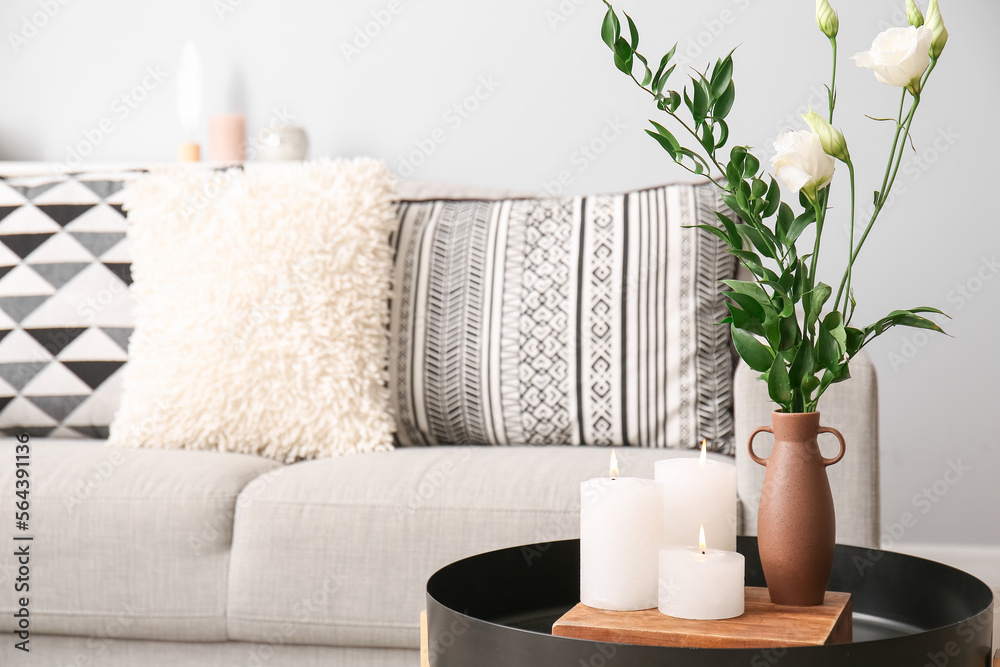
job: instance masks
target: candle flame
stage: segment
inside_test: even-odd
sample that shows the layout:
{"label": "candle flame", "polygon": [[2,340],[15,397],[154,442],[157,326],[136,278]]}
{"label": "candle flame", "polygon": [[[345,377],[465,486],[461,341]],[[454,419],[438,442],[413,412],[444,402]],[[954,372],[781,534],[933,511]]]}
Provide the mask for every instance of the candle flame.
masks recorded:
{"label": "candle flame", "polygon": [[610,475],[613,479],[619,477],[619,468],[617,458],[615,453],[612,449],[610,460]]}
{"label": "candle flame", "polygon": [[699,545],[702,554],[706,554],[707,548],[705,533],[703,524],[700,529]]}
{"label": "candle flame", "polygon": [[706,465],[707,457],[707,440],[702,438],[701,445],[700,466],[703,467]]}

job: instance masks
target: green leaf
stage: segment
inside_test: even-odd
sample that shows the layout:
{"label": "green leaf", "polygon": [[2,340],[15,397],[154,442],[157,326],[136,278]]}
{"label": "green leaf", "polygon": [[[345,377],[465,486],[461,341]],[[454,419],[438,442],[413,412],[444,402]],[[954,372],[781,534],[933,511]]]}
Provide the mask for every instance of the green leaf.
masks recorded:
{"label": "green leaf", "polygon": [[847,335],[843,315],[839,312],[835,311],[828,314],[824,319],[823,324],[833,337],[837,341],[841,355],[846,354],[847,350]]}
{"label": "green leaf", "polygon": [[775,357],[772,351],[758,340],[750,333],[731,325],[731,329],[734,345],[741,358],[755,371],[764,372],[771,368]]}
{"label": "green leaf", "polygon": [[723,147],[729,139],[729,125],[723,120],[717,118],[716,124],[720,129],[720,136],[714,145],[716,149]]}
{"label": "green leaf", "polygon": [[723,280],[721,282],[733,291],[751,296],[764,308],[773,310],[773,305],[765,291],[755,282],[750,281],[732,280]]}
{"label": "green leaf", "polygon": [[824,323],[820,323],[817,338],[816,348],[817,358],[821,366],[835,373],[841,359],[840,346],[833,336],[827,328]]}
{"label": "green leaf", "polygon": [[735,83],[731,80],[728,85],[718,97],[713,108],[713,113],[716,118],[721,119],[725,119],[729,114],[733,106],[735,99]]}
{"label": "green leaf", "polygon": [[832,288],[824,283],[820,282],[813,289],[809,294],[804,295],[805,315],[806,328],[810,331],[818,319],[824,305],[832,293]]}
{"label": "green leaf", "polygon": [[760,164],[758,159],[750,153],[746,153],[746,160],[744,166],[744,176],[747,177],[755,176],[759,169]]}
{"label": "green leaf", "polygon": [[820,381],[815,375],[811,375],[804,378],[801,385],[803,392],[807,397],[811,397],[812,393],[820,386]]}
{"label": "green leaf", "polygon": [[791,386],[794,387],[801,387],[803,380],[808,376],[812,376],[814,366],[813,347],[812,342],[807,339],[802,341],[797,350],[788,372]]}
{"label": "green leaf", "polygon": [[789,241],[788,231],[794,219],[794,214],[789,206],[781,201],[778,211],[778,216],[775,223],[775,230],[778,237],[784,246],[789,247],[794,243]]}
{"label": "green leaf", "polygon": [[779,350],[783,352],[791,349],[798,345],[801,337],[796,317],[784,317],[779,319]]}
{"label": "green leaf", "polygon": [[619,70],[627,74],[631,75],[632,61],[633,53],[631,47],[625,39],[619,38],[615,43],[615,63]]}
{"label": "green leaf", "polygon": [[675,146],[667,138],[651,130],[647,129],[644,131],[655,139],[670,156],[673,160],[677,159]]}
{"label": "green leaf", "polygon": [[732,303],[726,302],[726,305],[732,315],[727,319],[740,329],[747,331],[754,334],[763,336],[764,334],[762,323],[750,316],[744,311]]}
{"label": "green leaf", "polygon": [[698,126],[703,123],[707,115],[709,107],[710,99],[708,88],[703,79],[696,79],[692,77],[694,98],[693,100],[692,113],[695,122]]}
{"label": "green leaf", "polygon": [[712,87],[712,93],[714,98],[720,98],[730,84],[733,76],[733,62],[731,57],[728,57],[723,60],[717,70],[713,72]]}
{"label": "green leaf", "polygon": [[852,357],[863,347],[866,336],[864,331],[854,328],[846,328],[847,354]]}
{"label": "green leaf", "polygon": [[880,335],[893,326],[904,326],[914,328],[925,329],[935,331],[947,335],[944,330],[931,320],[913,314],[907,311],[895,311],[867,329],[874,329],[876,336]]}
{"label": "green leaf", "polygon": [[711,225],[701,224],[703,225],[686,226],[686,228],[697,228],[709,233],[717,237],[727,244],[728,246],[733,247],[731,241],[723,230],[720,229]]}
{"label": "green leaf", "polygon": [[630,35],[630,42],[631,48],[633,52],[637,50],[639,39],[638,31],[633,21],[630,16],[626,13],[625,15],[629,29]]}
{"label": "green leaf", "polygon": [[750,225],[740,225],[738,228],[742,235],[761,253],[770,258],[777,260],[777,254],[775,249],[764,237],[757,229]]}
{"label": "green leaf", "polygon": [[602,28],[602,38],[609,48],[615,51],[615,44],[620,35],[620,25],[613,9],[610,6],[605,16]]}
{"label": "green leaf", "polygon": [[697,154],[690,150],[682,147],[678,149],[678,153],[689,158],[694,162],[695,166],[694,170],[696,174],[702,174],[706,172],[705,164]]}
{"label": "green leaf", "polygon": [[699,141],[708,155],[712,155],[715,147],[715,139],[712,128],[709,124],[702,125],[702,132],[700,137],[699,135]]}
{"label": "green leaf", "polygon": [[766,219],[775,214],[782,203],[781,198],[780,188],[775,178],[771,176],[771,182],[766,195],[767,206],[761,216]]}
{"label": "green leaf", "polygon": [[815,222],[815,210],[809,209],[801,215],[794,219],[789,226],[786,236],[787,236],[786,247],[794,244],[804,230],[811,224]]}
{"label": "green leaf", "polygon": [[721,223],[725,229],[731,241],[731,245],[738,249],[743,249],[742,239],[738,232],[737,224],[727,216],[717,211],[715,213],[717,218]]}
{"label": "green leaf", "polygon": [[832,384],[839,383],[851,378],[851,375],[848,364],[845,364],[840,367],[839,371],[837,371],[834,378],[831,383]]}
{"label": "green leaf", "polygon": [[924,306],[913,308],[908,311],[913,314],[922,313],[932,313],[942,315],[949,319],[953,319],[944,312],[936,308]]}
{"label": "green leaf", "polygon": [[756,200],[762,199],[767,194],[769,189],[767,183],[757,177],[752,180],[752,198]]}
{"label": "green leaf", "polygon": [[[658,69],[653,79],[653,90],[655,94],[660,94],[664,86],[676,67],[676,64],[665,70],[665,68],[673,54],[673,50],[662,58]],[[676,50],[676,44],[674,48]]]}
{"label": "green leaf", "polygon": [[762,306],[756,299],[749,295],[737,292],[728,291],[721,293],[733,301],[751,317],[759,321],[762,327],[767,316]]}
{"label": "green leaf", "polygon": [[747,153],[746,148],[742,146],[734,146],[731,150],[730,155],[730,159],[733,165],[742,173],[744,170],[745,161]]}
{"label": "green leaf", "polygon": [[785,365],[785,361],[781,355],[776,355],[772,361],[769,372],[768,384],[769,394],[772,400],[780,405],[785,406],[792,400],[791,384],[788,371]]}

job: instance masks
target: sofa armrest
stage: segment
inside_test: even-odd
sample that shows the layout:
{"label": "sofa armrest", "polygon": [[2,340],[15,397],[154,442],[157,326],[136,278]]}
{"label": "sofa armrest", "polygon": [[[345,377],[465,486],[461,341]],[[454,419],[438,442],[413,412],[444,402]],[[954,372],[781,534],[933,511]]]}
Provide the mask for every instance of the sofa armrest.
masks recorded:
{"label": "sofa armrest", "polygon": [[[837,542],[866,547],[878,547],[880,543],[880,504],[877,377],[875,369],[869,357],[863,352],[851,362],[851,380],[831,386],[821,400],[822,424],[838,429],[845,437],[847,449],[843,460],[827,469],[833,494],[837,519]],[[743,535],[757,535],[757,512],[765,469],[751,460],[746,450],[749,435],[758,427],[770,425],[770,414],[774,407],[764,383],[757,380],[758,374],[741,362],[737,370],[734,385],[736,453],[739,495],[741,502]],[[773,439],[767,433],[758,437],[755,450],[764,457]],[[825,436],[820,439],[821,447],[827,452],[831,445]]]}

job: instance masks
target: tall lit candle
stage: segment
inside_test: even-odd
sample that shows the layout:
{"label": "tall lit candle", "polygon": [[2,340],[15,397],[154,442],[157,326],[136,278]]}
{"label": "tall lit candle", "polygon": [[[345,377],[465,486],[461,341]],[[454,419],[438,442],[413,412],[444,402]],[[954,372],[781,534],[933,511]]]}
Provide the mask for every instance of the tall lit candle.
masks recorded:
{"label": "tall lit candle", "polygon": [[604,610],[625,611],[648,609],[657,607],[658,555],[662,530],[662,503],[658,486],[653,480],[619,477],[616,458],[612,452],[611,477],[587,480],[581,484],[581,602],[588,606]]}
{"label": "tall lit candle", "polygon": [[676,545],[699,546],[696,540],[702,525],[709,537],[708,548],[736,551],[737,519],[737,492],[736,469],[735,465],[707,459],[707,443],[703,440],[700,458],[665,459],[655,463],[655,480],[662,487],[664,512],[663,545]]}
{"label": "tall lit candle", "polygon": [[701,620],[711,620],[733,618],[742,615],[745,610],[745,557],[735,552],[711,549],[706,547],[705,531],[700,529],[699,547],[664,547],[659,553],[659,578],[658,609],[661,613],[678,618]]}

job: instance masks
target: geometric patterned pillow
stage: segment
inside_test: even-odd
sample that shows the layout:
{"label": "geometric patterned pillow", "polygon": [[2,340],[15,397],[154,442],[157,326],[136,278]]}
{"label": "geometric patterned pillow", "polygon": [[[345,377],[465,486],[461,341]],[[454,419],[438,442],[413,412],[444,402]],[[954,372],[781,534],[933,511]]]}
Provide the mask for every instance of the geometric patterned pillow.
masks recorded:
{"label": "geometric patterned pillow", "polygon": [[713,451],[733,452],[732,384],[734,363],[728,327],[715,324],[728,315],[718,281],[735,277],[736,263],[716,237],[683,227],[698,224],[720,225],[713,211],[726,209],[713,186],[674,185],[623,194],[560,199],[400,202],[391,312],[390,384],[399,445],[470,444],[508,445],[569,444],[693,448],[704,438]]}
{"label": "geometric patterned pillow", "polygon": [[0,434],[26,433],[37,436],[105,438],[120,401],[122,369],[133,324],[129,254],[120,199],[127,172],[95,173],[0,178]]}

